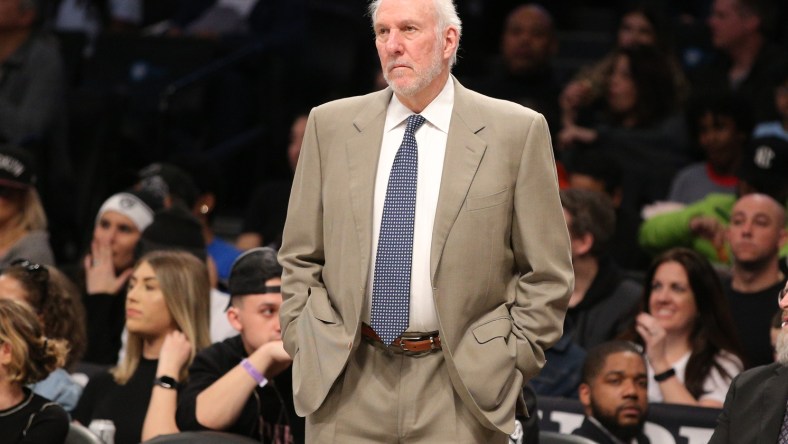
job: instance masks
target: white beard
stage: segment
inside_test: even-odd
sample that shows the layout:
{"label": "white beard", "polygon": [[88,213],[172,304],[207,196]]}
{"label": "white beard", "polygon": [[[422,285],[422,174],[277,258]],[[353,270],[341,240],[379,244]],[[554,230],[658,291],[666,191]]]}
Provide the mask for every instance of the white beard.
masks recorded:
{"label": "white beard", "polygon": [[[436,78],[441,74],[443,68],[442,51],[442,45],[436,45],[433,55],[432,64],[423,71],[419,73],[414,82],[407,86],[401,87],[395,83],[394,79],[390,79],[388,73],[390,69],[383,70],[384,78],[394,92],[404,97],[412,97],[424,89]],[[392,65],[396,62],[391,62]]]}
{"label": "white beard", "polygon": [[788,366],[788,330],[784,329],[779,333],[777,340],[775,348],[776,348],[776,361],[784,365]]}

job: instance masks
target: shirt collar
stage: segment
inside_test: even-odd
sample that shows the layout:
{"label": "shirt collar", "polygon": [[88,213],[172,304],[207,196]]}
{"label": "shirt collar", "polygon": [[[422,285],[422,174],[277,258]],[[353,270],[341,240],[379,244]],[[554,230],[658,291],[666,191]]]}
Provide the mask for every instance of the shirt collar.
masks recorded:
{"label": "shirt collar", "polygon": [[[445,133],[448,133],[454,102],[454,87],[453,76],[449,76],[443,88],[436,98],[420,113],[432,126]],[[396,94],[392,94],[392,98],[388,106],[384,132],[387,132],[403,123],[410,115],[414,114],[411,110],[401,103]]]}

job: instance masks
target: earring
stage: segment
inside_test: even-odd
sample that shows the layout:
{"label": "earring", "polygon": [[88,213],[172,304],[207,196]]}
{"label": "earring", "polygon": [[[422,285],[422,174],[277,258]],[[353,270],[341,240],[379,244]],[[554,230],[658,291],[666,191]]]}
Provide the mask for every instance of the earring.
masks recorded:
{"label": "earring", "polygon": [[210,211],[210,207],[206,204],[203,204],[200,209],[200,213],[204,215],[208,213]]}

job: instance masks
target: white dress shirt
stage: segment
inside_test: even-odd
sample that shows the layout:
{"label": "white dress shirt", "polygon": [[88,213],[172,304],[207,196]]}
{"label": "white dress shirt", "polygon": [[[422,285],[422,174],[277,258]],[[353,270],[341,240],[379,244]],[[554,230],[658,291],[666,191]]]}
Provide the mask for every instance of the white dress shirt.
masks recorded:
{"label": "white dress shirt", "polygon": [[[441,92],[420,114],[427,120],[415,133],[418,149],[418,162],[417,189],[411,273],[409,316],[409,331],[426,332],[438,330],[438,321],[433,298],[432,284],[430,277],[430,254],[434,219],[437,206],[449,127],[454,103],[454,82],[449,78]],[[367,297],[371,300],[378,241],[388,181],[393,162],[404,136],[407,117],[414,113],[400,102],[393,94],[387,112],[374,190],[372,256],[371,267],[367,289]],[[371,319],[368,311],[366,319]]]}

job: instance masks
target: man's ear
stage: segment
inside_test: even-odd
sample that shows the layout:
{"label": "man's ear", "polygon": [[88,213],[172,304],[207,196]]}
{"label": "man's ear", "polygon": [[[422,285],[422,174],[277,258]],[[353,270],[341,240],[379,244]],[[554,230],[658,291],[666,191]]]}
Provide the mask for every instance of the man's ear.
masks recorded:
{"label": "man's ear", "polygon": [[238,311],[239,310],[236,306],[232,306],[228,308],[226,313],[228,320],[230,324],[235,330],[239,332],[239,333],[243,331],[243,325],[240,319],[240,315]]}
{"label": "man's ear", "polygon": [[591,397],[590,392],[590,386],[585,383],[581,383],[578,388],[578,393],[580,402],[582,403],[584,407],[588,407],[591,403],[590,398]]}
{"label": "man's ear", "polygon": [[452,26],[446,28],[444,32],[444,55],[447,59],[451,57],[451,54],[453,54],[458,44],[459,39],[459,35],[456,28]]}
{"label": "man's ear", "polygon": [[577,256],[581,256],[585,255],[590,251],[593,246],[594,242],[594,237],[591,233],[587,233],[580,236],[575,236],[571,238],[571,244],[573,253]]}

